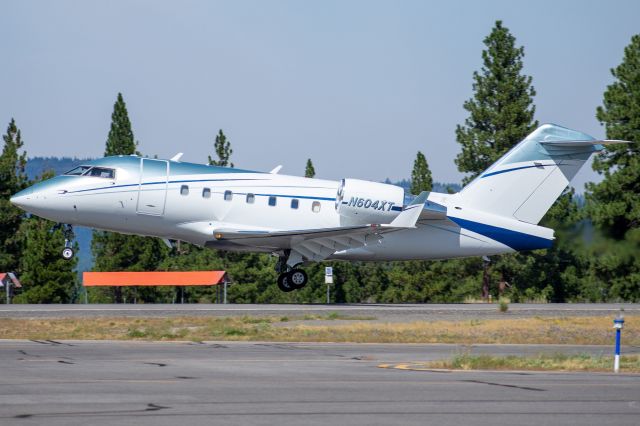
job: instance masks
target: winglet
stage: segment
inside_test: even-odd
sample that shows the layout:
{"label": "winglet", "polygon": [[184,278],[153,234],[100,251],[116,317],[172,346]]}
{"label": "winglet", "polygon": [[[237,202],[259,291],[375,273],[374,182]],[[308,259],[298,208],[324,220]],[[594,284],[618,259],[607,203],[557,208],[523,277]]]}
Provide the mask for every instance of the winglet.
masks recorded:
{"label": "winglet", "polygon": [[389,227],[408,228],[414,228],[419,217],[425,202],[426,202],[429,195],[429,191],[423,191],[388,225]]}
{"label": "winglet", "polygon": [[173,161],[178,162],[181,158],[183,155],[183,153],[181,152],[179,152],[170,159],[170,161]]}
{"label": "winglet", "polygon": [[273,174],[278,174],[279,170],[280,171],[282,167],[282,165],[279,165],[277,166],[268,173]]}

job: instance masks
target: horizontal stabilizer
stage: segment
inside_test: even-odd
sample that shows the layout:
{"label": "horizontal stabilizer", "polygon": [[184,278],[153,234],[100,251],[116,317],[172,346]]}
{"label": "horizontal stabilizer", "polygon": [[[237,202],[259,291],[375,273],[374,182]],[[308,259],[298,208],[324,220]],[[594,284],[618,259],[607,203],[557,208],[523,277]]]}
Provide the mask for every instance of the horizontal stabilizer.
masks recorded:
{"label": "horizontal stabilizer", "polygon": [[599,145],[606,145],[625,144],[631,142],[619,140],[555,140],[550,140],[548,141],[542,141],[540,142],[542,145],[560,147],[564,146],[571,147],[583,147]]}

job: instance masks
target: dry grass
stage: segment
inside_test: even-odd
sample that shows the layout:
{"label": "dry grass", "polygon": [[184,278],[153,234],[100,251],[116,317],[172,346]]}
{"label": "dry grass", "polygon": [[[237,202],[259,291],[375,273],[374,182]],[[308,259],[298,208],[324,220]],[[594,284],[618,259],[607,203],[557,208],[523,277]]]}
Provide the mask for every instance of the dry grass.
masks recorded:
{"label": "dry grass", "polygon": [[[295,318],[279,317],[233,317],[227,318],[193,317],[159,318],[6,319],[0,320],[0,339],[58,339],[169,340],[241,340],[319,342],[408,343],[453,343],[472,344],[476,343],[529,344],[612,344],[614,336],[611,317],[532,318],[488,320],[393,323],[372,322],[362,318],[346,323],[342,320],[328,325],[326,320],[337,319],[352,319],[330,315]],[[640,317],[628,316],[623,334],[623,343],[629,345],[640,345]]]}
{"label": "dry grass", "polygon": [[[569,355],[564,354],[542,355],[531,357],[512,356],[502,357],[482,355],[461,354],[450,360],[429,362],[419,365],[424,368],[438,368],[462,370],[505,370],[560,371],[592,371],[611,372],[613,367],[613,356],[596,356],[587,354]],[[629,356],[621,356],[620,365],[620,371],[627,373],[640,373],[640,355],[631,355]]]}

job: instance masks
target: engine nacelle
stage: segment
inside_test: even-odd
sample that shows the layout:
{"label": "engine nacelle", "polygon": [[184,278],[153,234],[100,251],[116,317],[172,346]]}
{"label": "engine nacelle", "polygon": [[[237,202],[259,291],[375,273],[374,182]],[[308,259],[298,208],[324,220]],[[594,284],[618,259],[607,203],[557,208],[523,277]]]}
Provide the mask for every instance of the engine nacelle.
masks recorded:
{"label": "engine nacelle", "polygon": [[341,225],[374,224],[388,224],[402,211],[404,196],[404,189],[398,186],[355,179],[342,179],[336,198],[336,209],[340,216]]}

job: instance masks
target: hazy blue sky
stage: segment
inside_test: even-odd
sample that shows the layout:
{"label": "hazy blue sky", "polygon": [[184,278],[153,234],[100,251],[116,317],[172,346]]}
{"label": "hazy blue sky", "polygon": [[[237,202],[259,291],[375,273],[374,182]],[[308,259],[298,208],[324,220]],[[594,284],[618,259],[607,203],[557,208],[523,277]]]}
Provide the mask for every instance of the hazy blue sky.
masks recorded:
{"label": "hazy blue sky", "polygon": [[[576,128],[601,138],[605,132],[595,118],[595,109],[611,79],[609,69],[619,64],[632,35],[640,32],[640,1],[632,1],[316,1],[23,1],[2,1],[3,21],[0,27],[0,124],[3,133],[10,118],[15,117],[24,137],[29,155],[102,156],[116,92],[123,92],[141,152],[166,158],[184,150],[184,161],[205,162],[218,128],[222,128],[232,141],[235,166],[265,171],[283,163],[283,173],[303,174],[306,158],[312,157],[319,178],[355,177],[375,180],[408,178],[417,150],[423,150],[438,181],[459,181],[461,176],[452,161],[459,150],[453,129],[467,117],[461,104],[471,96],[472,73],[481,67],[482,40],[490,31],[496,19],[501,19],[525,48],[525,72],[533,77],[538,120]],[[587,171],[581,181],[594,175]]]}

